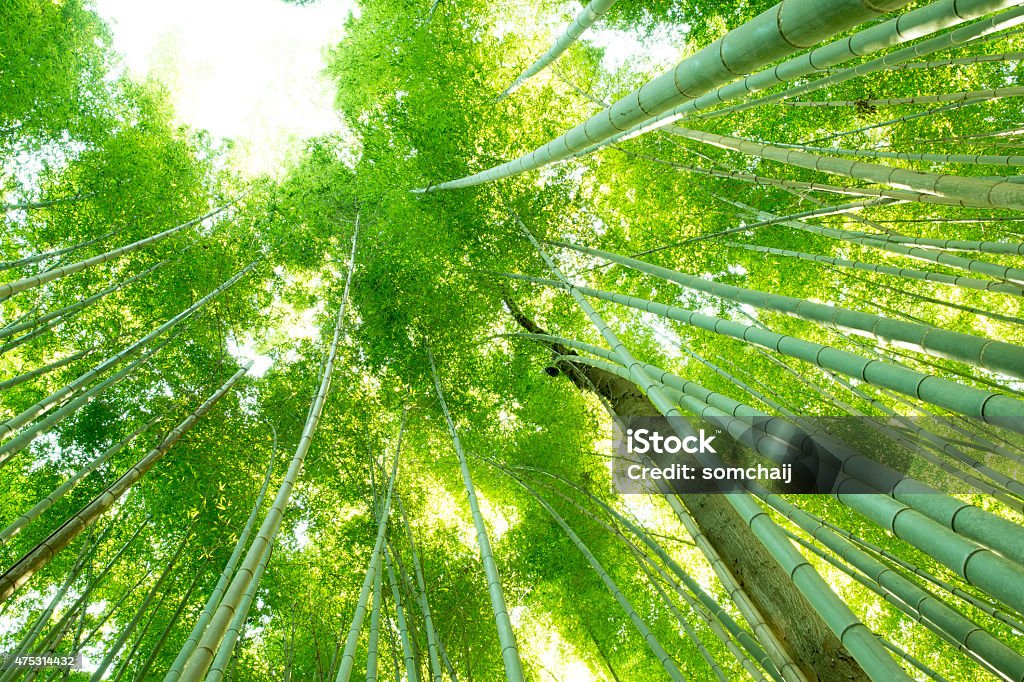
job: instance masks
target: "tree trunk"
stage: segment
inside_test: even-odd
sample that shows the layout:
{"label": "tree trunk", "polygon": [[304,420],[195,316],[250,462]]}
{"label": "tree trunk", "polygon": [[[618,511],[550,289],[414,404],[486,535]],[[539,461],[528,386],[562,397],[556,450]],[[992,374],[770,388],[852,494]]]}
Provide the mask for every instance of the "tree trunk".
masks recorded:
{"label": "tree trunk", "polygon": [[[812,680],[868,680],[867,675],[846,651],[786,574],[723,495],[709,494],[686,494],[679,497],[737,582],[750,597],[752,603],[793,661],[797,662],[804,676]],[[660,416],[660,412],[634,384],[603,370],[588,366],[574,367],[572,371],[587,379],[576,386],[595,392],[606,400],[617,417]]]}
{"label": "tree trunk", "polygon": [[[869,680],[868,676],[845,649],[793,582],[723,495],[709,494],[689,494],[678,496],[736,581],[749,596],[752,604],[790,658],[800,666],[800,678],[827,680]],[[604,400],[617,418],[660,416],[660,412],[634,384],[609,372],[590,366],[561,362],[560,367],[579,389],[594,393]],[[507,300],[518,322],[530,333],[545,333]],[[792,679],[794,671],[784,669],[785,661],[776,661],[783,674]],[[556,349],[558,355],[572,355],[568,348]]]}

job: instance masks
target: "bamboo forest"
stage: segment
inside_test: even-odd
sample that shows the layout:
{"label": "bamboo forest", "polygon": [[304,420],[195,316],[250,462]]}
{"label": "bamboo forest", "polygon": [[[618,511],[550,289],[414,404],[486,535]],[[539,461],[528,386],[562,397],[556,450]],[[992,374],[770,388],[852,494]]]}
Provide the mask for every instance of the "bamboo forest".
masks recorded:
{"label": "bamboo forest", "polygon": [[[519,682],[1024,680],[1024,174],[1024,0],[591,0],[347,0],[316,68],[279,64],[325,84],[332,129],[298,138],[269,171],[243,167],[239,141],[183,119],[169,81],[126,69],[117,30],[92,0],[0,0],[0,680]],[[630,454],[643,425],[666,423],[686,449],[668,460]],[[329,0],[256,0],[301,19]],[[212,42],[249,31],[243,9],[234,20],[208,25]],[[688,488],[686,470],[745,479]],[[165,49],[164,73],[194,76]]]}

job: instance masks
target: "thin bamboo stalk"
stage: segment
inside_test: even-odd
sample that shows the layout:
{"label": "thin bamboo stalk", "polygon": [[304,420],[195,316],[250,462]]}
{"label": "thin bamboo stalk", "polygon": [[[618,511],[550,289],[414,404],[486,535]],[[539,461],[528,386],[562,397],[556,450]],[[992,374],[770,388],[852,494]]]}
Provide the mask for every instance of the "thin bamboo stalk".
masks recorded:
{"label": "thin bamboo stalk", "polygon": [[797,107],[852,107],[875,106],[891,106],[956,102],[967,100],[991,100],[1024,95],[1024,88],[1018,87],[1006,87],[982,90],[968,91],[930,95],[917,95],[909,97],[901,97],[877,99],[847,100],[787,100],[783,102],[786,106]]}
{"label": "thin bamboo stalk", "polygon": [[524,677],[517,644],[502,590],[498,570],[493,555],[486,527],[479,506],[478,500],[467,460],[455,426],[448,409],[434,361],[433,355],[428,345],[427,350],[433,381],[460,466],[462,477],[475,527],[480,554],[488,584],[488,589],[501,647],[501,654],[508,682],[522,682]]}
{"label": "thin bamboo stalk", "polygon": [[[822,226],[804,222],[787,220],[781,222],[786,226],[808,232],[867,246],[916,259],[948,266],[969,272],[981,274],[1018,285],[1024,282],[1024,269],[1004,266],[972,258],[966,258],[928,248],[921,248],[905,245],[898,240],[887,239],[887,235],[873,235],[866,233]],[[757,210],[757,216],[770,216],[774,214]],[[742,207],[746,205],[737,204]]]}
{"label": "thin bamboo stalk", "polygon": [[[0,338],[5,338],[22,331],[28,330],[56,319],[64,321],[70,316],[109,294],[124,288],[171,262],[168,258],[127,279],[110,286],[80,301],[18,324],[0,329]],[[10,349],[5,344],[0,352],[5,352]]]}
{"label": "thin bamboo stalk", "polygon": [[374,582],[372,596],[372,602],[368,644],[367,649],[366,682],[378,682],[378,647],[381,615],[382,585],[382,573],[381,558],[378,556],[378,562],[374,570]]}
{"label": "thin bamboo stalk", "polygon": [[411,527],[400,497],[396,497],[397,505],[402,522],[405,529],[410,548],[412,566],[417,588],[417,598],[424,620],[424,624],[428,645],[428,654],[430,661],[432,682],[441,682],[442,671],[438,638],[433,621],[432,613],[430,609],[425,580]]}
{"label": "thin bamboo stalk", "polygon": [[559,35],[555,42],[547,52],[525,69],[505,91],[499,96],[498,101],[502,100],[521,86],[523,82],[534,76],[556,60],[591,26],[606,12],[614,5],[616,0],[591,0],[563,33]]}
{"label": "thin bamboo stalk", "polygon": [[946,66],[970,65],[984,63],[1015,61],[1024,59],[1024,52],[1007,52],[996,54],[981,54],[965,57],[919,62],[907,62],[889,67],[889,71],[927,69],[933,69]]}
{"label": "thin bamboo stalk", "polygon": [[641,637],[661,664],[669,678],[677,682],[682,682],[685,678],[674,661],[651,630],[595,556],[581,539],[551,505],[544,500],[533,488],[515,476],[511,477],[538,502],[566,534],[583,556],[619,605]]}
{"label": "thin bamboo stalk", "polygon": [[[728,285],[689,275],[634,259],[600,250],[563,242],[555,242],[560,246],[617,263],[655,277],[674,282],[684,287],[738,303],[792,315],[806,320],[844,329],[890,342],[894,342],[941,357],[957,360],[1013,376],[1024,377],[1024,348],[1008,343],[919,324],[900,321],[796,298]],[[915,386],[912,390],[918,393],[921,387]],[[1007,410],[1015,409],[1007,402]]]}
{"label": "thin bamboo stalk", "polygon": [[154,448],[96,498],[58,528],[0,576],[0,601],[6,600],[32,577],[37,571],[71,543],[82,531],[90,526],[134,485],[145,473],[155,465],[178,440],[225,395],[230,391],[252,366],[251,362],[236,372],[203,403],[177,426]]}
{"label": "thin bamboo stalk", "polygon": [[42,433],[51,431],[56,425],[101,394],[106,389],[120,382],[140,367],[147,364],[178,336],[177,332],[171,334],[151,348],[146,350],[136,359],[120,370],[87,389],[37,422],[31,424],[0,446],[0,467],[4,466],[18,453],[30,444]]}
{"label": "thin bamboo stalk", "polygon": [[101,682],[106,676],[106,672],[128,639],[132,635],[155,596],[162,587],[164,583],[172,574],[175,565],[191,536],[191,527],[184,535],[176,551],[165,565],[164,569],[147,594],[131,620],[122,628],[120,634],[112,645],[108,647],[106,654],[90,678],[90,682]]}
{"label": "thin bamboo stalk", "polygon": [[382,549],[383,559],[390,584],[400,638],[407,682],[418,682],[418,670],[410,638],[408,625],[405,615],[405,610],[399,587],[399,583],[396,577],[387,544]]}
{"label": "thin bamboo stalk", "polygon": [[828,263],[846,269],[860,270],[912,280],[919,280],[968,289],[990,291],[1017,296],[1024,296],[1024,288],[1007,283],[936,272],[854,261],[846,259],[749,244],[739,244],[731,243],[726,246],[814,262]]}
{"label": "thin bamboo stalk", "polygon": [[303,465],[322,412],[330,386],[353,272],[359,227],[357,214],[350,255],[349,269],[344,290],[335,323],[335,327],[320,379],[319,387],[312,402],[294,455],[273,502],[241,565],[235,574],[199,643],[187,661],[179,678],[188,682],[197,682],[205,675],[215,656],[218,646],[230,625],[231,618],[253,578],[260,563],[267,552],[280,527],[286,507]]}
{"label": "thin bamboo stalk", "polygon": [[670,131],[688,139],[721,148],[798,167],[849,177],[903,189],[907,188],[956,200],[967,206],[980,206],[1015,209],[1024,209],[1024,187],[1014,183],[980,178],[944,175],[898,168],[872,163],[827,157],[815,154],[708,132],[704,132],[671,126]]}
{"label": "thin bamboo stalk", "polygon": [[25,527],[40,516],[80,481],[120,451],[161,419],[161,415],[150,420],[120,441],[116,443],[92,460],[72,476],[69,480],[62,484],[0,532],[0,545],[5,544]]}
{"label": "thin bamboo stalk", "polygon": [[210,561],[210,557],[208,555],[203,561],[185,592],[169,618],[167,624],[145,660],[134,675],[134,679],[142,682],[147,679],[150,670],[155,662],[157,657],[162,651],[171,633],[178,624],[180,617],[205,574],[205,570]]}
{"label": "thin bamboo stalk", "polygon": [[4,391],[31,380],[72,363],[95,352],[96,347],[90,347],[40,367],[7,380],[0,382],[0,391]]}
{"label": "thin bamboo stalk", "polygon": [[108,232],[93,239],[70,246],[22,258],[17,260],[0,263],[0,271],[26,266],[44,260],[61,256],[101,242],[121,231],[116,229]]}
{"label": "thin bamboo stalk", "polygon": [[0,286],[0,301],[4,301],[14,295],[40,286],[51,281],[64,277],[117,258],[121,256],[141,249],[170,237],[192,226],[200,223],[228,209],[236,200],[196,218],[164,231],[137,241],[130,244],[72,264],[56,268]]}
{"label": "thin bamboo stalk", "polygon": [[380,569],[382,552],[386,558],[386,545],[387,523],[390,514],[401,451],[402,437],[406,426],[407,410],[403,409],[402,420],[386,493],[383,497],[380,511],[377,517],[377,529],[375,539],[368,566],[349,628],[346,636],[344,649],[335,682],[349,682],[353,669],[357,644],[367,610],[367,604],[376,572]]}
{"label": "thin bamboo stalk", "polygon": [[262,256],[248,265],[184,311],[178,314],[124,349],[106,359],[68,384],[58,389],[12,418],[0,424],[0,437],[7,436],[93,380],[107,370],[138,353],[150,342],[192,315],[233,285],[252,270],[262,260]]}

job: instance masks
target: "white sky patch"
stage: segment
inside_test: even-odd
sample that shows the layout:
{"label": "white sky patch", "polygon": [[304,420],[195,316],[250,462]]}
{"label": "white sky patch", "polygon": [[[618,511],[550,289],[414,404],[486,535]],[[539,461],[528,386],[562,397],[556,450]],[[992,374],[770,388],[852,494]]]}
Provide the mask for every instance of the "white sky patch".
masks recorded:
{"label": "white sky patch", "polygon": [[301,139],[341,129],[341,122],[333,108],[335,88],[323,74],[323,49],[340,41],[352,0],[323,0],[302,8],[277,0],[182,0],[166,3],[139,2],[131,0],[96,0],[97,11],[111,25],[115,47],[123,56],[130,74],[139,80],[151,76],[168,86],[178,119],[185,124],[208,131],[216,138],[234,139],[238,144],[238,167],[251,175],[275,171]]}
{"label": "white sky patch", "polygon": [[683,35],[686,30],[672,29],[665,27],[658,27],[648,37],[635,32],[604,28],[594,28],[585,33],[582,39],[605,50],[601,63],[602,69],[609,73],[617,71],[629,62],[645,64],[656,70],[669,68],[681,60],[684,43]]}
{"label": "white sky patch", "polygon": [[271,357],[264,355],[258,353],[255,348],[255,342],[251,339],[246,339],[243,343],[239,344],[235,338],[228,338],[227,343],[227,348],[229,353],[238,360],[239,364],[244,364],[253,360],[253,365],[249,372],[249,376],[256,378],[262,377],[271,366],[273,361]]}

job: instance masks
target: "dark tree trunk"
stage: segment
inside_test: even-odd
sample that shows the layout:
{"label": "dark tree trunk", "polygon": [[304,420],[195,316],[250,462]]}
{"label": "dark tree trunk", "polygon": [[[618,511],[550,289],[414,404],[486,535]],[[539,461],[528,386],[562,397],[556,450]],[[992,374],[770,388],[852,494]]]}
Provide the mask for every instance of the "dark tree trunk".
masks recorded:
{"label": "dark tree trunk", "polygon": [[[736,581],[747,594],[754,607],[773,632],[777,640],[807,679],[840,682],[870,679],[790,579],[785,571],[757,538],[723,494],[686,494],[678,496]],[[616,417],[658,416],[660,412],[636,385],[616,375],[595,367],[560,360],[549,374],[565,374],[579,389],[593,393],[604,399]],[[507,297],[505,302],[518,324],[531,333],[546,334]],[[551,351],[558,356],[572,356],[574,352],[557,344],[552,344]],[[777,667],[782,671],[783,661],[775,661]],[[794,676],[783,671],[787,678]]]}

